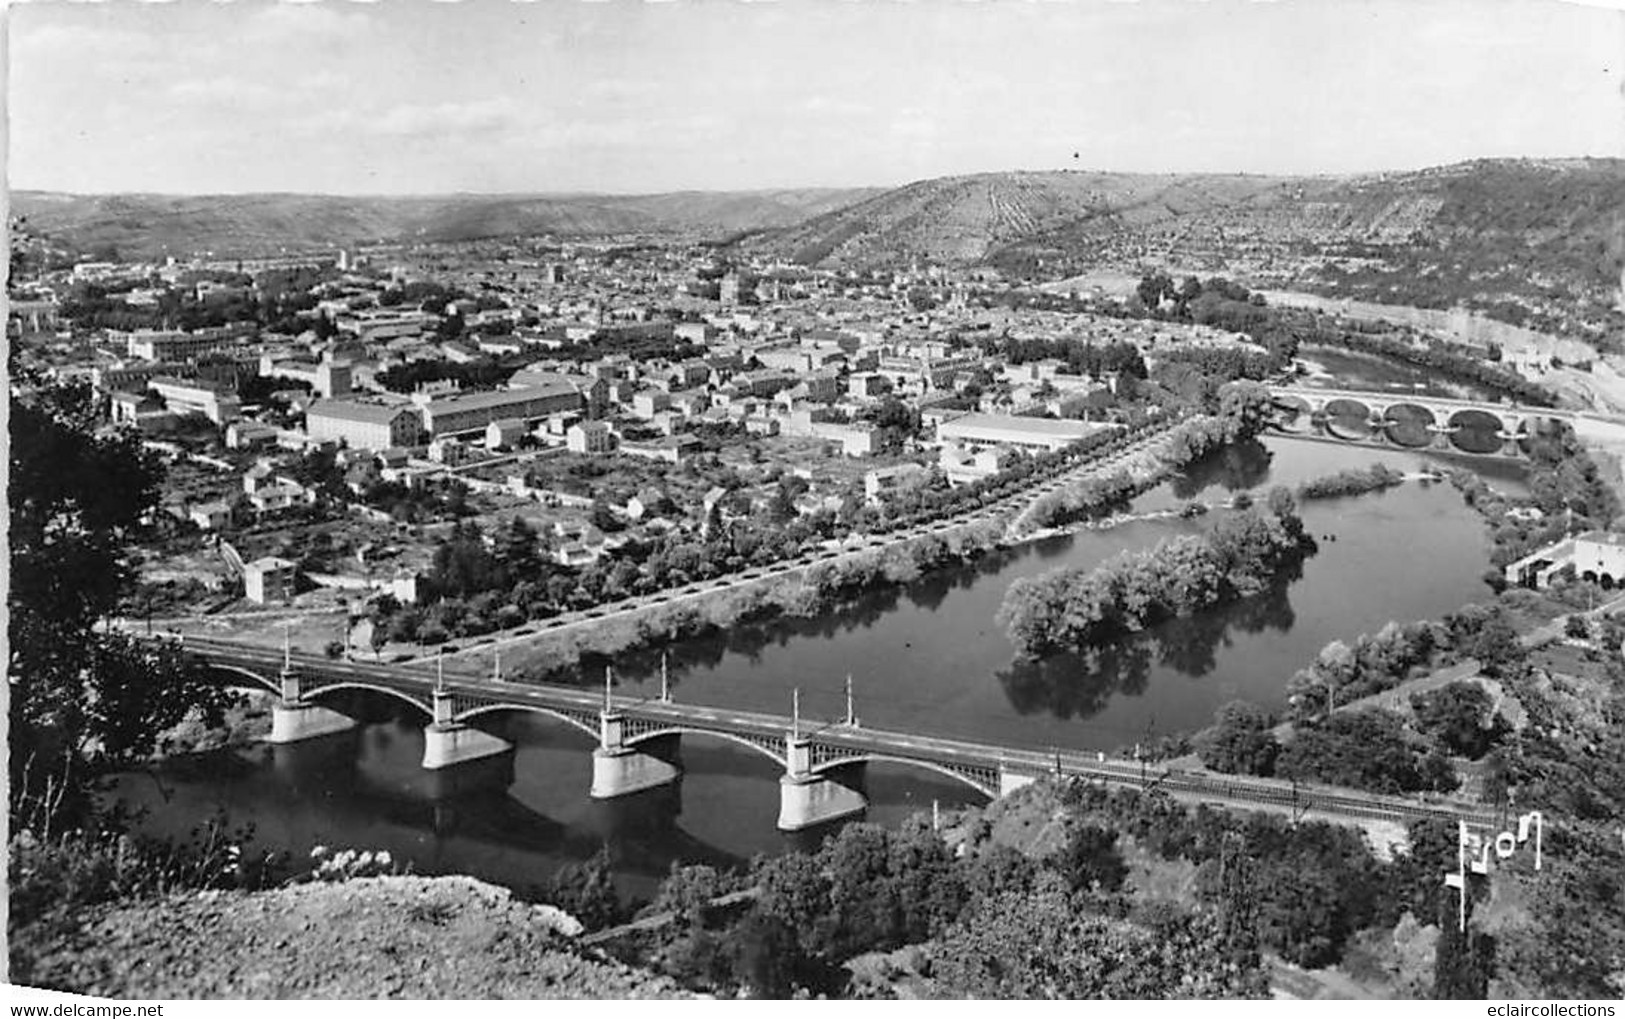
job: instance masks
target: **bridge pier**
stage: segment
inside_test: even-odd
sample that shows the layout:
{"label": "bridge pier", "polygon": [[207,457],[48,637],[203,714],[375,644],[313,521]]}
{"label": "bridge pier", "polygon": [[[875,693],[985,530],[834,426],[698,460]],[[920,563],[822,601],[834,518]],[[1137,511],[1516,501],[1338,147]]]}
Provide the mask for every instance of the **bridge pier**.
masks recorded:
{"label": "bridge pier", "polygon": [[619,712],[606,712],[600,715],[600,746],[593,753],[593,772],[590,796],[594,799],[611,799],[674,783],[680,778],[680,737],[674,733],[640,741],[637,746],[627,746],[625,739],[625,718]]}
{"label": "bridge pier", "polygon": [[806,738],[787,737],[787,773],[781,777],[781,807],[777,825],[780,831],[794,832],[861,814],[867,809],[867,796],[864,788],[866,768],[862,761],[816,773],[812,771],[810,743]]}
{"label": "bridge pier", "polygon": [[1459,430],[1459,426],[1455,426],[1434,424],[1427,427],[1431,437],[1426,448],[1444,451],[1455,451],[1455,447],[1449,437]]}
{"label": "bridge pier", "polygon": [[422,767],[431,770],[446,768],[507,753],[513,749],[513,745],[507,741],[472,727],[455,723],[444,724],[435,721],[424,729],[425,740]]}
{"label": "bridge pier", "polygon": [[422,768],[436,770],[507,753],[514,747],[510,742],[476,728],[454,721],[454,708],[452,696],[437,690],[433,697],[433,720],[424,730],[424,750]]}
{"label": "bridge pier", "polygon": [[285,669],[280,678],[282,697],[272,708],[272,727],[266,742],[273,744],[289,744],[351,730],[358,725],[356,720],[340,712],[301,700],[297,675]]}
{"label": "bridge pier", "polygon": [[339,712],[314,704],[292,703],[277,703],[272,707],[272,727],[266,742],[273,744],[290,744],[350,730],[358,726],[356,720]]}

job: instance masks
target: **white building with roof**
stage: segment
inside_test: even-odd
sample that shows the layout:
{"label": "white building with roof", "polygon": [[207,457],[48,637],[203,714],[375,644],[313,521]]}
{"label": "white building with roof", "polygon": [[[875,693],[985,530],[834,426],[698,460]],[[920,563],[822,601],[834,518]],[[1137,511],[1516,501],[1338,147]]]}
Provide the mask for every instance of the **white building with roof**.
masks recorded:
{"label": "white building with roof", "polygon": [[1598,530],[1581,533],[1533,552],[1505,567],[1505,578],[1510,584],[1539,588],[1547,586],[1557,574],[1571,567],[1577,578],[1597,583],[1605,589],[1611,589],[1625,583],[1625,535]]}
{"label": "white building with roof", "polygon": [[953,419],[937,426],[938,442],[975,447],[1006,446],[1039,450],[1058,450],[1103,430],[1115,430],[1118,425],[1080,421],[975,413]]}
{"label": "white building with roof", "polygon": [[306,430],[311,439],[322,441],[339,441],[352,448],[379,451],[397,447],[414,447],[422,444],[424,430],[420,409],[412,404],[402,403],[393,404],[369,403],[352,400],[323,400],[312,404],[306,411]]}

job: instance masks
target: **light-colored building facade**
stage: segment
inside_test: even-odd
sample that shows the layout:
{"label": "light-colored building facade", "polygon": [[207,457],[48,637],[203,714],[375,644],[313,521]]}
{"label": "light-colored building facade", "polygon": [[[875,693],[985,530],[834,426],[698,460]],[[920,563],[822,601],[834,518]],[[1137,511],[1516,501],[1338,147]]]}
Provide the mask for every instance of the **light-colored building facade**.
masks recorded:
{"label": "light-colored building facade", "polygon": [[598,454],[612,452],[615,447],[615,436],[606,422],[596,421],[587,421],[571,426],[566,433],[566,447],[570,452],[584,454]]}
{"label": "light-colored building facade", "polygon": [[291,600],[295,593],[297,566],[291,561],[275,557],[265,557],[245,564],[244,569],[245,595],[250,601],[261,604],[286,602]]}
{"label": "light-colored building facade", "polygon": [[1058,450],[1102,430],[1115,430],[1117,425],[1088,422],[978,413],[965,415],[942,424],[937,429],[938,441],[975,447],[1006,446],[1039,450]]}
{"label": "light-colored building facade", "polygon": [[338,441],[351,448],[378,451],[400,447],[413,447],[423,444],[424,432],[420,409],[410,404],[379,404],[348,400],[324,400],[312,404],[306,413],[306,430],[311,439],[322,441]]}
{"label": "light-colored building facade", "polygon": [[148,382],[148,388],[159,396],[168,410],[177,415],[201,414],[217,425],[226,425],[241,417],[240,402],[235,395],[206,382],[165,377],[155,377]]}
{"label": "light-colored building facade", "polygon": [[1556,575],[1571,567],[1577,578],[1594,582],[1608,589],[1625,584],[1625,535],[1602,531],[1589,531],[1569,538],[1531,553],[1505,567],[1505,577],[1509,584],[1539,588],[1547,586]]}
{"label": "light-colored building facade", "polygon": [[484,431],[494,421],[513,419],[531,423],[555,416],[581,413],[583,406],[582,394],[571,384],[557,384],[484,392],[461,393],[441,398],[414,397],[420,408],[425,429],[433,437]]}

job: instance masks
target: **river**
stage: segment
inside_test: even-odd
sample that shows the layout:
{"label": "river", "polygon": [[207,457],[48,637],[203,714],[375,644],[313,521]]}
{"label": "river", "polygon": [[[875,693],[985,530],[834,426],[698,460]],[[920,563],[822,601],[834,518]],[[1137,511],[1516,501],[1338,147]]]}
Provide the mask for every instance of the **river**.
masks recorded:
{"label": "river", "polygon": [[[682,701],[789,713],[792,689],[800,687],[803,714],[815,722],[843,715],[845,677],[853,676],[858,716],[867,725],[1028,747],[1115,750],[1156,735],[1201,727],[1221,703],[1240,698],[1277,708],[1287,679],[1329,642],[1376,630],[1389,621],[1431,618],[1486,596],[1487,539],[1483,526],[1448,483],[1412,482],[1386,492],[1308,503],[1303,518],[1321,546],[1300,571],[1258,597],[1164,625],[1084,660],[1068,654],[1018,668],[994,615],[1012,579],[1061,566],[1090,566],[1117,552],[1201,528],[1202,520],[1152,519],[1058,536],[896,589],[872,593],[821,619],[770,622],[680,644],[669,651],[674,696]],[[577,730],[542,719],[520,721],[511,768],[472,792],[448,793],[420,768],[421,721],[380,702],[373,720],[356,732],[292,747],[252,746],[122,777],[113,794],[147,810],[147,830],[180,836],[217,811],[255,827],[255,842],[305,857],[314,845],[388,850],[418,873],[466,873],[519,888],[609,845],[624,892],[646,897],[675,860],[731,864],[811,837],[777,833],[778,769],[766,757],[729,742],[685,736],[682,786],[605,804],[588,799],[591,741]],[[1303,480],[1379,461],[1410,471],[1441,462],[1430,454],[1273,437],[1225,451],[1137,500],[1131,511],[1145,513]],[[869,772],[870,819],[889,824],[938,800],[945,806],[978,800],[969,788],[921,771],[874,765]],[[658,657],[649,655],[617,663],[623,695],[658,692]],[[1521,469],[1503,462],[1469,461],[1501,488],[1520,489]]]}

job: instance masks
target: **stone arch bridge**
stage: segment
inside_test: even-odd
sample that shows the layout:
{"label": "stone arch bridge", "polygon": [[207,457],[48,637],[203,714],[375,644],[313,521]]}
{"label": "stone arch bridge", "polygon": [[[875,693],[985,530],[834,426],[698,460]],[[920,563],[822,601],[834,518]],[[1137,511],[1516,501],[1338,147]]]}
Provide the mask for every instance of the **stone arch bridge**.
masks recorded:
{"label": "stone arch bridge", "polygon": [[865,770],[868,763],[896,763],[951,777],[991,799],[1053,773],[1127,786],[1155,785],[1185,799],[1251,808],[1272,807],[1337,819],[1409,821],[1428,817],[1488,824],[1494,819],[1474,805],[1391,797],[1254,778],[1233,778],[1148,768],[1144,763],[1089,753],[1012,748],[867,728],[852,717],[830,722],[643,698],[616,697],[610,692],[459,676],[452,678],[412,668],[337,661],[212,640],[184,638],[183,645],[224,682],[276,693],[270,743],[292,743],[349,730],[359,723],[340,709],[343,691],[362,691],[403,701],[421,713],[426,720],[423,768],[443,769],[507,753],[513,747],[488,724],[503,714],[534,713],[560,720],[596,741],[590,796],[606,800],[673,783],[681,776],[680,741],[685,734],[714,737],[746,746],[783,768],[778,828],[791,832],[861,813],[866,807]]}
{"label": "stone arch bridge", "polygon": [[1327,434],[1346,441],[1378,443],[1405,448],[1515,457],[1527,454],[1526,444],[1538,422],[1553,420],[1572,422],[1584,416],[1567,410],[1426,396],[1400,392],[1375,392],[1290,386],[1270,386],[1270,392],[1280,412],[1279,425],[1286,433]]}

